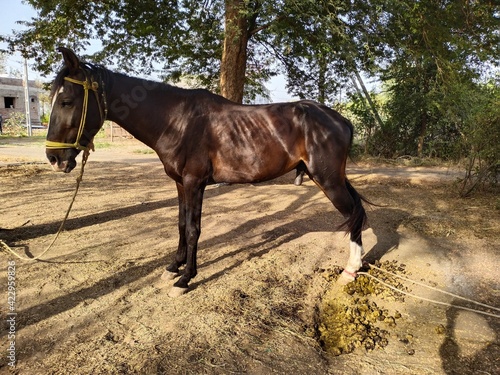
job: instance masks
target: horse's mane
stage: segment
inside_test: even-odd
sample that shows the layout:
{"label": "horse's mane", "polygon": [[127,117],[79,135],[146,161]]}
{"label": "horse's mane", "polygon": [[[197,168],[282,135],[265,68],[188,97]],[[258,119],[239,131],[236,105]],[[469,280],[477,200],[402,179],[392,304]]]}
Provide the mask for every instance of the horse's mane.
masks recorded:
{"label": "horse's mane", "polygon": [[[80,67],[85,73],[86,77],[92,77],[99,82],[104,82],[107,88],[112,86],[114,80],[118,77],[123,77],[151,82],[158,85],[158,89],[171,93],[173,92],[179,94],[187,96],[192,95],[202,95],[210,97],[217,101],[220,100],[226,101],[227,100],[218,95],[214,94],[207,90],[203,89],[187,89],[183,88],[163,82],[154,81],[150,81],[146,79],[137,77],[132,77],[120,72],[112,72],[102,65],[85,62],[80,62]],[[69,70],[64,64],[63,66],[56,76],[53,82],[50,95],[51,100],[64,83],[64,78],[69,74]]]}
{"label": "horse's mane", "polygon": [[[104,66],[96,64],[84,62],[80,62],[80,68],[84,71],[86,76],[88,77],[93,75],[98,77],[101,81],[108,75],[108,71]],[[69,73],[69,69],[64,65],[60,70],[53,81],[50,96],[51,100],[58,90],[64,83],[64,79]]]}

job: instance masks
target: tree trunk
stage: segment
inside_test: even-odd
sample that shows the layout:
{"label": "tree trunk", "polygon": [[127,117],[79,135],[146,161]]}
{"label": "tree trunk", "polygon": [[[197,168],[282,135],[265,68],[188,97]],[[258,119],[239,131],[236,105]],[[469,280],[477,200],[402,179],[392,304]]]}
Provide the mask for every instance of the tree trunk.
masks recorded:
{"label": "tree trunk", "polygon": [[363,81],[357,69],[355,69],[354,72],[357,79],[369,104],[371,109],[378,124],[381,129],[384,129],[384,124],[374,104],[368,91],[365,86]]}
{"label": "tree trunk", "polygon": [[417,147],[417,154],[420,159],[423,155],[424,145],[424,141],[427,131],[428,123],[429,117],[428,119],[427,111],[429,107],[428,104],[427,99],[429,95],[429,88],[432,77],[429,73],[429,67],[423,64],[425,63],[421,63],[418,65],[419,71],[419,77],[424,77],[421,79],[422,85],[420,90],[420,94],[423,101],[420,116],[420,126]]}
{"label": "tree trunk", "polygon": [[221,95],[228,99],[238,103],[242,103],[244,90],[248,42],[249,38],[249,23],[244,11],[245,9],[245,0],[225,0],[225,34],[222,58],[221,62],[220,83]]}
{"label": "tree trunk", "polygon": [[418,139],[417,152],[418,157],[423,157],[424,140],[426,135],[427,129],[427,123],[428,121],[426,113],[422,113],[420,125],[420,131]]}
{"label": "tree trunk", "polygon": [[326,75],[327,65],[324,56],[320,55],[318,56],[319,62],[319,67],[318,88],[318,97],[317,99],[319,103],[324,104],[325,104],[326,98]]}

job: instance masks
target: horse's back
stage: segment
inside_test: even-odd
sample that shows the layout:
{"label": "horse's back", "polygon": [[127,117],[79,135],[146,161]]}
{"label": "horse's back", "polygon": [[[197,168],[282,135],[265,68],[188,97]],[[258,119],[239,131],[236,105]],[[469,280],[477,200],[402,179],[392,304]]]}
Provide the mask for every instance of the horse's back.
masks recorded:
{"label": "horse's back", "polygon": [[293,169],[303,161],[306,165],[315,159],[340,155],[347,152],[352,132],[347,121],[341,115],[325,106],[312,101],[297,102],[250,106],[231,104],[222,105],[209,116],[209,148],[214,180],[220,182],[245,182],[260,181],[275,178]]}

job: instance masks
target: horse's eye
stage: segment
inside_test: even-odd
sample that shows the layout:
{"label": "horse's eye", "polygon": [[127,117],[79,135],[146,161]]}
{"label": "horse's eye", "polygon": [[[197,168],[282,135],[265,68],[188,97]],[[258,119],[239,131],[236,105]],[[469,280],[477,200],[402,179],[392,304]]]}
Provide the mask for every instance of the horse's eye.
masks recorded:
{"label": "horse's eye", "polygon": [[70,107],[72,106],[72,102],[73,101],[69,100],[66,99],[62,101],[61,104],[62,107]]}

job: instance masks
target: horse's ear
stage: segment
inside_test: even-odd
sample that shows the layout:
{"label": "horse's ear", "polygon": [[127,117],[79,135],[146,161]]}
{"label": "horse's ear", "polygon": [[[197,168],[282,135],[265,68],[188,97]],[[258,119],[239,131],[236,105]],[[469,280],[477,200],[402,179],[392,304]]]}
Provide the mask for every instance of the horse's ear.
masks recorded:
{"label": "horse's ear", "polygon": [[67,48],[63,47],[58,47],[58,51],[62,53],[64,61],[66,66],[69,70],[71,75],[72,74],[76,74],[78,71],[80,67],[80,63],[78,58],[75,53],[71,50]]}

